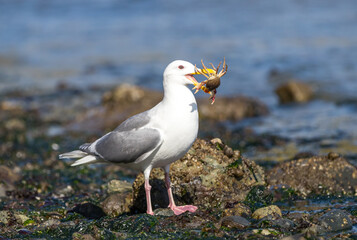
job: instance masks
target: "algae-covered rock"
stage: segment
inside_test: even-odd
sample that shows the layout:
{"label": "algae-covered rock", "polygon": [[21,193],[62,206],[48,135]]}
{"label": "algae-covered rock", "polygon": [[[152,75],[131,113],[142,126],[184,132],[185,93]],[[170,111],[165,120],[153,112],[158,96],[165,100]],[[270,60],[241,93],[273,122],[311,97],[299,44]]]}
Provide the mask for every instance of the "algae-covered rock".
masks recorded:
{"label": "algae-covered rock", "polygon": [[[223,153],[224,144],[216,143],[212,143],[204,140],[198,139],[193,145],[189,152],[181,159],[172,164],[170,172],[174,196],[177,200],[177,204],[191,204],[206,208],[219,208],[223,209],[227,204],[245,200],[248,193],[254,186],[265,184],[263,169],[251,161],[241,156],[238,151],[234,151],[233,156],[229,157]],[[168,200],[166,188],[164,182],[164,172],[160,169],[154,169],[151,174],[150,184],[152,185],[151,195],[154,208],[160,207],[163,208],[168,206]],[[134,193],[134,207],[143,212],[146,210],[146,205],[143,174],[140,174],[136,179],[133,185]]]}
{"label": "algae-covered rock", "polygon": [[272,216],[273,219],[281,218],[282,216],[282,215],[281,211],[279,207],[275,205],[271,205],[269,206],[257,209],[252,215],[252,219],[253,218],[258,220],[268,216]]}
{"label": "algae-covered rock", "polygon": [[350,195],[357,195],[357,168],[341,157],[316,156],[314,157],[290,161],[279,164],[268,173],[267,181],[271,186],[276,185],[287,185],[299,194],[305,196],[316,194],[321,195],[337,195],[341,194]]}

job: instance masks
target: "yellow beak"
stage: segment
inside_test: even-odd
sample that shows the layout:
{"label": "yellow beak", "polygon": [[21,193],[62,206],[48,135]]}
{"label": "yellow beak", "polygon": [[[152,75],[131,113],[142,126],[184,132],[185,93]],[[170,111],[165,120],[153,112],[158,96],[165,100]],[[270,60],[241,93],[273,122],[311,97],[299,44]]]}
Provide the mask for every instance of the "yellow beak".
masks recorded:
{"label": "yellow beak", "polygon": [[207,68],[205,69],[197,69],[200,71],[196,71],[193,73],[190,74],[199,74],[206,73],[204,74],[212,73],[216,73],[216,70]]}

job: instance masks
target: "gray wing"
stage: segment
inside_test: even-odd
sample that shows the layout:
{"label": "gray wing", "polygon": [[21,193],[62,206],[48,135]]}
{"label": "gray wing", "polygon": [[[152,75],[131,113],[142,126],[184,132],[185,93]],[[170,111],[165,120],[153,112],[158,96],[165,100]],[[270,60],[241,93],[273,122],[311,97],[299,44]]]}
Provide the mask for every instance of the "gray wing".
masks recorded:
{"label": "gray wing", "polygon": [[159,146],[162,142],[161,134],[158,130],[150,128],[143,128],[137,130],[120,132],[116,131],[111,132],[106,135],[97,141],[90,147],[86,149],[90,154],[96,155],[105,160],[116,163],[130,163],[140,159],[143,155],[150,152]]}
{"label": "gray wing", "polygon": [[129,118],[119,125],[114,131],[122,132],[123,131],[128,131],[142,127],[147,124],[150,120],[149,111],[146,111],[139,114],[133,116]]}

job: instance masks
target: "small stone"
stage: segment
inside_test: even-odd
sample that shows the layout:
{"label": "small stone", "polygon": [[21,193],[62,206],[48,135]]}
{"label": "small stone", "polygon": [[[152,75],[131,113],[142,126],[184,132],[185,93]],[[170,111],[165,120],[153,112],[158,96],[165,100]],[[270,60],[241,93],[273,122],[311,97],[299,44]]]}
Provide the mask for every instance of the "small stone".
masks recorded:
{"label": "small stone", "polygon": [[280,240],[306,240],[306,238],[302,235],[304,234],[297,234],[293,235],[281,238]]}
{"label": "small stone", "polygon": [[260,234],[266,236],[270,235],[274,233],[275,236],[276,230],[272,229],[255,229],[254,228],[253,233]]}
{"label": "small stone", "polygon": [[223,143],[221,139],[219,138],[214,138],[213,140],[212,138],[210,142],[214,145],[219,144],[219,145],[223,145]]}
{"label": "small stone", "polygon": [[225,144],[223,151],[226,156],[230,158],[233,157],[234,153],[232,149],[233,148],[231,148],[226,145]]}
{"label": "small stone", "polygon": [[225,216],[227,217],[223,217],[217,225],[216,227],[220,228],[222,226],[230,228],[243,229],[244,229],[250,226],[251,224],[246,218],[239,216]]}
{"label": "small stone", "polygon": [[334,160],[340,157],[340,155],[339,154],[334,152],[330,152],[329,154],[328,152],[328,159],[333,160]]}
{"label": "small stone", "polygon": [[29,217],[26,216],[22,214],[14,214],[15,217],[17,221],[18,222],[22,224],[26,221],[29,220]]}
{"label": "small stone", "polygon": [[173,211],[169,208],[159,208],[154,210],[154,215],[157,216],[167,216],[165,217],[173,216],[175,215]]}
{"label": "small stone", "polygon": [[38,228],[39,230],[43,230],[49,228],[54,228],[58,226],[61,222],[59,220],[55,219],[50,219],[46,221],[39,225]]}
{"label": "small stone", "polygon": [[282,215],[281,211],[279,207],[275,205],[271,205],[269,206],[257,209],[252,215],[252,219],[253,218],[258,220],[261,219],[270,215],[271,216],[276,219],[282,217]]}
{"label": "small stone", "polygon": [[351,229],[353,224],[349,215],[347,212],[339,209],[335,209],[326,213],[320,217],[320,225],[329,231],[339,231],[349,229]]}

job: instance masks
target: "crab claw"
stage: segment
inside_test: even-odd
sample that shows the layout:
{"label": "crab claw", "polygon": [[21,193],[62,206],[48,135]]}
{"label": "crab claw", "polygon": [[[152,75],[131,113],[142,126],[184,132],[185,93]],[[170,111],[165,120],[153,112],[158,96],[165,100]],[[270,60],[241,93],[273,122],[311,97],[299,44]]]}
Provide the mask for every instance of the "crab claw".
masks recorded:
{"label": "crab claw", "polygon": [[193,93],[195,94],[205,85],[207,81],[202,81],[204,82],[201,82],[196,85],[192,88],[192,90],[196,89],[197,90]]}

